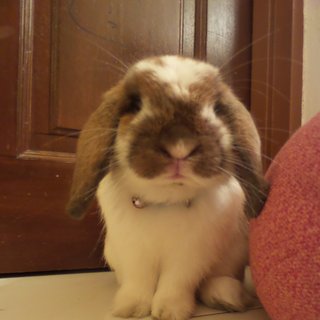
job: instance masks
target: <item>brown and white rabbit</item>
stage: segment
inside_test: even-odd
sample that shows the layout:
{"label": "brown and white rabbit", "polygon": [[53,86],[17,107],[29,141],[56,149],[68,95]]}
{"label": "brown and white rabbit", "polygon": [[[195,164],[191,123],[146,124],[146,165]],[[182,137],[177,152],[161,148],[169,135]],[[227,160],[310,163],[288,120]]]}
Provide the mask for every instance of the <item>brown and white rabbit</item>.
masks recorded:
{"label": "brown and white rabbit", "polygon": [[221,306],[229,310],[244,310],[251,300],[242,283],[243,272],[248,260],[248,219],[258,214],[264,200],[265,183],[261,171],[260,139],[250,114],[222,80],[217,69],[208,63],[177,56],[162,56],[142,60],[131,67],[123,79],[113,88],[105,94],[103,103],[90,117],[80,136],[70,202],[68,208],[72,216],[81,217],[96,192],[107,229],[105,244],[105,256],[110,266],[115,270],[120,286],[114,301],[114,315],[122,317],[143,317],[151,314],[158,319],[187,320],[193,313],[196,295],[208,306]]}

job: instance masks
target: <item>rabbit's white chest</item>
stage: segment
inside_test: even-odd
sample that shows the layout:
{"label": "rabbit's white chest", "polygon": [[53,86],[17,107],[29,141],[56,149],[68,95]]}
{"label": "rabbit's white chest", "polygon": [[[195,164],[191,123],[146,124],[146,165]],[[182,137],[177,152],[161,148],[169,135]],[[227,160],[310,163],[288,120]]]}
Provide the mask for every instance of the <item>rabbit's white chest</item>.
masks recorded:
{"label": "rabbit's white chest", "polygon": [[143,208],[136,208],[132,203],[132,196],[125,190],[117,188],[108,175],[100,184],[97,195],[107,227],[107,234],[105,248],[105,255],[109,263],[116,271],[121,279],[121,270],[124,265],[136,265],[139,260],[141,265],[146,265],[159,269],[169,265],[174,265],[193,267],[199,272],[206,272],[236,238],[241,242],[243,237],[239,225],[240,216],[244,213],[242,209],[244,197],[242,190],[236,180],[230,180],[228,185],[224,185],[215,190],[209,190],[193,200],[190,206],[181,204],[164,207],[149,205]]}

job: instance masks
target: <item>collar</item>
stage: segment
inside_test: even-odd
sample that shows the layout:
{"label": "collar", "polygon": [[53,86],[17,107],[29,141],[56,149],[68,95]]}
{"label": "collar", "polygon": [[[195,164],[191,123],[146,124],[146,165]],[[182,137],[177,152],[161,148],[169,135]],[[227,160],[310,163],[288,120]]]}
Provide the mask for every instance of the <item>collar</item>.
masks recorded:
{"label": "collar", "polygon": [[187,208],[189,208],[192,206],[194,199],[188,199],[184,201],[173,203],[169,203],[165,202],[161,203],[155,203],[147,202],[141,199],[140,197],[136,196],[132,196],[131,200],[134,207],[138,209],[143,209],[147,207],[151,207],[164,208],[175,206],[183,206]]}

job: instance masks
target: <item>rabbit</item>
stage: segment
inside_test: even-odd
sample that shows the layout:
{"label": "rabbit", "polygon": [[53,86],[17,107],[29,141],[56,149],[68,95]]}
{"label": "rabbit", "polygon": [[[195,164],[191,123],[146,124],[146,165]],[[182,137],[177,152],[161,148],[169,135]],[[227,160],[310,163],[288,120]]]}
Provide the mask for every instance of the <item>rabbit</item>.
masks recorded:
{"label": "rabbit", "polygon": [[196,299],[211,307],[219,307],[234,311],[244,311],[252,302],[252,298],[243,285],[243,273],[248,261],[248,220],[258,214],[265,200],[267,185],[263,177],[262,170],[259,135],[251,115],[223,80],[217,68],[208,63],[180,56],[160,56],[143,59],[131,66],[121,81],[105,94],[102,103],[85,124],[78,142],[77,156],[68,209],[73,217],[82,218],[95,193],[107,228],[104,251],[106,261],[115,273],[120,286],[115,296],[113,314],[118,317],[144,317],[149,315],[162,320],[182,320],[190,318],[194,312]]}

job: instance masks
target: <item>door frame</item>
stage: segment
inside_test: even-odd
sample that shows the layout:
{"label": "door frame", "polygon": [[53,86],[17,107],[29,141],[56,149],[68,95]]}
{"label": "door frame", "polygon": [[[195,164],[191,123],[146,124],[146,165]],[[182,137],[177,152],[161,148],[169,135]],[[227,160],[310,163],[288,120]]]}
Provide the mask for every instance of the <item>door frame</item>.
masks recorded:
{"label": "door frame", "polygon": [[252,66],[251,89],[251,112],[258,125],[263,144],[264,164],[266,168],[282,146],[288,139],[301,125],[302,101],[303,44],[303,32],[304,28],[303,9],[303,0],[271,0],[265,1],[253,0],[253,22],[252,45]]}

